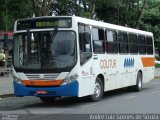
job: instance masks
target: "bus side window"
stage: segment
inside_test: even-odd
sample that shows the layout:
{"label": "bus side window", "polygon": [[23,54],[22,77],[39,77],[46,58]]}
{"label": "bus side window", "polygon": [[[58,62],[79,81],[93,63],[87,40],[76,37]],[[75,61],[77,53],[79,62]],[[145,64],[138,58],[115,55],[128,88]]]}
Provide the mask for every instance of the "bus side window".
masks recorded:
{"label": "bus side window", "polygon": [[80,55],[80,63],[81,65],[85,63],[91,56],[92,54],[91,47],[91,43],[90,30],[89,26],[83,24],[79,24],[78,26],[79,30],[79,41]]}
{"label": "bus side window", "polygon": [[148,37],[147,35],[146,40],[146,50],[147,54],[153,54],[153,41],[152,37]]}
{"label": "bus side window", "polygon": [[138,50],[137,39],[137,35],[138,34],[130,33],[128,35],[128,42],[129,40],[128,44],[129,42],[128,48],[129,46],[129,53],[132,54],[138,54]]}
{"label": "bus side window", "polygon": [[106,31],[106,40],[107,38],[106,47],[106,52],[109,53],[118,53],[118,49],[117,40],[117,34],[115,30],[112,30],[106,29],[105,33]]}
{"label": "bus side window", "polygon": [[138,35],[138,50],[139,54],[146,54],[146,49],[145,40],[145,36],[141,35]]}
{"label": "bus side window", "polygon": [[118,37],[119,49],[119,53],[128,53],[128,37],[127,32],[123,32],[119,31],[118,33]]}
{"label": "bus side window", "polygon": [[104,29],[100,28],[102,29],[98,28],[92,28],[92,32],[93,44],[93,51],[96,53],[104,53],[105,51],[105,42],[104,39],[105,41],[104,36]]}

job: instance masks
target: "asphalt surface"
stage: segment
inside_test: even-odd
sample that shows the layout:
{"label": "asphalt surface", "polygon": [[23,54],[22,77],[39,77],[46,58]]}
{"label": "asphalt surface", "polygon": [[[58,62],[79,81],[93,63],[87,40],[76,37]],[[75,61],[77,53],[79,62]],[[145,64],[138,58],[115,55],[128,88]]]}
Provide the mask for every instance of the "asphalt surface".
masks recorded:
{"label": "asphalt surface", "polygon": [[[2,118],[7,115],[5,114],[14,115],[18,115],[19,120],[23,119],[26,120],[50,120],[48,119],[60,120],[58,119],[73,120],[70,118],[76,118],[76,120],[85,119],[92,119],[90,118],[92,114],[146,114],[144,113],[153,114],[159,114],[160,112],[160,107],[159,103],[160,99],[160,79],[155,79],[150,82],[144,85],[143,88],[141,92],[137,92],[127,91],[126,89],[122,89],[106,92],[102,100],[98,102],[91,102],[86,99],[88,98],[76,98],[72,97],[66,98],[62,98],[58,99],[51,104],[45,104],[38,99],[40,98],[32,97],[14,97],[0,98],[0,112],[2,116],[1,118]],[[74,114],[79,114],[77,115],[72,115]]]}

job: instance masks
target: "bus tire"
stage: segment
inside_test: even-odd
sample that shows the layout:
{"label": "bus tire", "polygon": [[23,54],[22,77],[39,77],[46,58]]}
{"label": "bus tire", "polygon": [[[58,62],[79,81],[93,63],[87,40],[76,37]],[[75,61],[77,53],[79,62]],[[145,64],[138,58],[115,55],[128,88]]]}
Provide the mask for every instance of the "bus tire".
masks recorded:
{"label": "bus tire", "polygon": [[55,99],[57,97],[39,97],[41,101],[43,101],[45,103],[52,103]]}
{"label": "bus tire", "polygon": [[137,77],[136,85],[132,88],[134,88],[134,91],[139,92],[142,90],[142,83],[143,85],[142,77],[142,73],[140,72],[138,72]]}
{"label": "bus tire", "polygon": [[94,102],[100,101],[102,99],[103,95],[103,85],[101,79],[98,77],[97,77],[95,82],[94,89],[94,94],[90,96],[90,100]]}

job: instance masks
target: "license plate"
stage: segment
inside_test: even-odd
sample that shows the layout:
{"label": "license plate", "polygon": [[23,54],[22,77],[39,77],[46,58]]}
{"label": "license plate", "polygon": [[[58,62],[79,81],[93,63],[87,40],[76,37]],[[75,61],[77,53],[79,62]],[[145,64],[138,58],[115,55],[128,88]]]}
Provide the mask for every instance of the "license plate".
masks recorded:
{"label": "license plate", "polygon": [[47,94],[49,92],[44,90],[39,90],[35,92],[37,93],[35,94]]}

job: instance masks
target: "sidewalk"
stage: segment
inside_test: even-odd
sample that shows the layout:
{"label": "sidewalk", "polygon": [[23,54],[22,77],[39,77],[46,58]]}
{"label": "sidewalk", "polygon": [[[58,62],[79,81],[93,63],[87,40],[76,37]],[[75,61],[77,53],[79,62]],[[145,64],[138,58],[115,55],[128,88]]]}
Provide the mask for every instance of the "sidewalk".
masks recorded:
{"label": "sidewalk", "polygon": [[0,96],[12,95],[13,93],[13,79],[11,75],[10,74],[7,76],[1,77],[0,75]]}
{"label": "sidewalk", "polygon": [[[0,96],[4,96],[13,95],[13,79],[10,73],[8,76],[0,77]],[[155,78],[160,78],[160,68],[156,68],[155,73]]]}
{"label": "sidewalk", "polygon": [[155,78],[160,78],[160,68],[156,68],[155,71]]}

